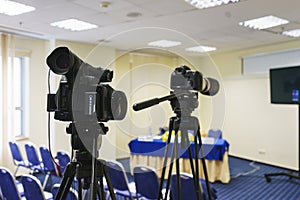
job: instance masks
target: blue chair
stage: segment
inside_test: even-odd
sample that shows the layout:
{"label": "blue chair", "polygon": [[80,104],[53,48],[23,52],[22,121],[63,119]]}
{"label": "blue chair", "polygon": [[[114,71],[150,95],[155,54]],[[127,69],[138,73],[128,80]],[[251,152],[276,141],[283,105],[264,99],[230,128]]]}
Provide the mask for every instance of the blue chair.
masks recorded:
{"label": "blue chair", "polygon": [[137,166],[133,168],[134,175],[134,179],[136,187],[136,192],[142,196],[142,198],[151,199],[158,199],[159,187],[159,182],[158,177],[154,169],[150,167],[146,166]]}
{"label": "blue chair", "polygon": [[63,176],[66,167],[70,162],[71,160],[69,156],[66,152],[60,151],[58,151],[57,154],[56,158],[57,158],[60,169],[60,172]]}
{"label": "blue chair", "polygon": [[0,167],[0,187],[3,199],[15,200],[19,200],[24,199],[26,198],[21,198],[21,195],[18,189],[18,187],[16,181],[14,177],[9,170],[3,167]]}
{"label": "blue chair", "polygon": [[12,156],[14,165],[18,166],[17,167],[14,173],[14,175],[15,177],[19,168],[20,167],[24,167],[30,169],[30,166],[27,160],[24,160],[18,146],[15,142],[11,142],[10,140],[9,145]]}
{"label": "blue chair", "polygon": [[208,132],[207,138],[208,137],[212,137],[216,139],[221,139],[222,137],[222,131],[220,129],[214,130],[215,129],[210,129]]}
{"label": "blue chair", "polygon": [[[196,200],[197,198],[195,190],[194,180],[191,174],[181,173],[180,175],[181,195],[181,199],[183,199]],[[177,175],[175,174],[174,173],[171,177],[171,188],[172,198],[175,200],[179,199],[178,198],[177,179]],[[206,185],[204,180],[202,179],[200,179],[200,187],[202,192],[200,196],[200,199],[202,200],[206,200],[210,199],[208,197]],[[212,199],[214,200],[217,199],[217,192],[214,187],[210,184],[210,190],[212,195]]]}
{"label": "blue chair", "polygon": [[45,180],[44,178],[43,188],[45,189],[46,186],[49,178],[51,178],[51,175],[55,175],[55,176],[59,175],[57,173],[56,164],[55,164],[48,148],[42,146],[38,149],[40,150],[40,154],[42,159],[43,167],[43,171],[46,175]]}
{"label": "blue chair", "polygon": [[[70,188],[70,190],[67,195],[66,200],[76,200],[78,199],[78,195],[77,191],[72,188]],[[61,184],[54,184],[52,188],[52,193],[53,197],[55,197],[59,189],[60,185]]]}
{"label": "blue chair", "polygon": [[39,172],[43,172],[43,167],[41,162],[38,156],[35,146],[32,144],[29,143],[25,144],[25,149],[26,153],[30,168],[33,172],[37,171]]}
{"label": "blue chair", "polygon": [[48,193],[50,192],[43,191],[42,187],[39,181],[36,177],[33,176],[28,174],[29,175],[23,175],[21,178],[21,182],[24,188],[24,192],[26,199],[31,200],[29,199],[40,200],[52,200],[53,198],[53,197],[52,193]]}
{"label": "blue chair", "polygon": [[121,196],[125,198],[133,199],[133,198],[137,199],[141,196],[137,194],[135,190],[136,190],[135,183],[133,182],[132,181],[129,185],[128,181],[124,168],[121,163],[120,163],[116,161],[107,161],[106,163],[108,168],[108,172],[110,180],[111,180],[112,186],[114,188],[115,194]]}

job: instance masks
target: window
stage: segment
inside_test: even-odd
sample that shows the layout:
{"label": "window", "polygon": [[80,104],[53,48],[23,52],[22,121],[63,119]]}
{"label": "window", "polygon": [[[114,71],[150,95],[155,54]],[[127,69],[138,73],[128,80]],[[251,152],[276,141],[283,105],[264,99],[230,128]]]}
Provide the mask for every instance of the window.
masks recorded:
{"label": "window", "polygon": [[29,122],[28,117],[28,95],[29,91],[28,90],[28,86],[29,62],[29,58],[27,57],[14,57],[13,61],[12,72],[12,79],[13,95],[12,93],[13,99],[13,130],[15,137],[22,137],[27,136],[28,132],[28,128]]}

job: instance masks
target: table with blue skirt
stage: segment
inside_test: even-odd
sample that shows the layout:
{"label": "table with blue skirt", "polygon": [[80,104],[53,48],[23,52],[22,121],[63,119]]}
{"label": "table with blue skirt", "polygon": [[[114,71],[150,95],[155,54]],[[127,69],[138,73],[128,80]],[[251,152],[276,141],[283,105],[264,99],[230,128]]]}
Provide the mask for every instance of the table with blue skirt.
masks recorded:
{"label": "table with blue skirt", "polygon": [[[162,169],[165,151],[168,144],[160,138],[154,138],[148,139],[142,138],[138,138],[133,140],[128,144],[130,149],[130,163],[131,171],[133,171],[133,168],[138,165],[144,165],[149,166],[156,169],[157,174],[160,178]],[[209,180],[211,182],[219,181],[223,183],[229,183],[230,179],[230,174],[228,160],[228,156],[229,144],[226,140],[222,139],[206,138],[202,138],[203,142],[202,148],[203,150],[203,154],[205,157]],[[180,171],[191,174],[192,172],[190,168],[189,154],[187,149],[188,145],[183,145],[179,144],[178,147],[180,159],[179,158],[180,166]],[[171,141],[169,150],[170,149],[167,162],[167,172],[168,172],[171,159],[171,151],[173,148],[173,144]],[[204,174],[200,158],[201,158],[201,154],[199,150],[199,167],[200,177],[204,179]],[[192,157],[194,158],[194,144],[195,143],[191,142]],[[174,163],[172,173],[176,173],[176,168]],[[166,172],[165,178],[167,178],[167,174]]]}

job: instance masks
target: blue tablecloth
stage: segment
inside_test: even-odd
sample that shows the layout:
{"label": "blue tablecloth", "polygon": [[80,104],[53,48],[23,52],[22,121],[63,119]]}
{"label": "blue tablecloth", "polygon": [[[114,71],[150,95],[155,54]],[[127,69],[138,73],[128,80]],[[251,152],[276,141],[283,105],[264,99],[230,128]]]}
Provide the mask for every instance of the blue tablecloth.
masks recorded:
{"label": "blue tablecloth", "polygon": [[[138,139],[134,139],[128,144],[132,155],[154,156],[163,157],[165,153],[167,143],[162,141],[161,139],[155,139],[152,141],[139,141]],[[214,144],[203,144],[203,152],[204,150],[205,159],[210,160],[222,160],[224,155],[225,151],[227,151],[229,147],[229,143],[226,140],[222,139],[216,139]],[[189,156],[187,148],[181,148],[180,143],[179,145],[179,154],[181,158],[189,158]],[[191,142],[192,154],[194,158],[194,144],[195,143]],[[170,145],[169,158],[171,155],[171,151],[173,148],[173,143],[168,144]],[[199,158],[201,158],[200,151],[199,153]]]}

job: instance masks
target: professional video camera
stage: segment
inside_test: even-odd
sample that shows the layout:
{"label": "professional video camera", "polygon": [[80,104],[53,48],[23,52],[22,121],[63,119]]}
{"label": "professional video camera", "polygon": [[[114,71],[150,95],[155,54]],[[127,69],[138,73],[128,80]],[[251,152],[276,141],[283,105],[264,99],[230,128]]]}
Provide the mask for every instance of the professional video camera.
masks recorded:
{"label": "professional video camera", "polygon": [[156,98],[152,99],[139,103],[133,105],[133,109],[136,111],[141,110],[146,108],[160,103],[166,100],[170,100],[172,108],[175,113],[185,113],[190,115],[193,110],[198,107],[198,92],[204,95],[213,96],[217,94],[219,90],[219,85],[218,81],[212,78],[203,77],[202,73],[198,71],[192,71],[189,67],[185,66],[182,66],[175,68],[171,75],[170,84],[170,88],[174,90],[170,92],[170,95],[160,98]]}
{"label": "professional video camera", "polygon": [[176,68],[172,74],[171,75],[170,88],[176,90],[195,90],[205,95],[213,96],[214,95],[218,92],[219,88],[219,86],[218,81],[212,78],[208,78],[204,77],[203,76],[199,71],[192,71],[189,67],[185,66],[181,66],[177,68]]}
{"label": "professional video camera", "polygon": [[[109,183],[109,179],[105,167],[105,161],[97,159],[99,150],[101,143],[101,137],[107,133],[108,129],[102,122],[106,122],[110,120],[121,120],[125,117],[127,109],[127,99],[123,92],[115,90],[110,86],[101,82],[111,82],[113,77],[113,72],[109,70],[101,68],[95,68],[83,61],[69,50],[67,47],[57,47],[47,58],[47,63],[50,69],[55,73],[62,76],[56,94],[48,94],[47,109],[48,112],[55,112],[54,119],[62,121],[72,121],[66,130],[71,136],[72,155],[75,153],[71,163],[69,163],[66,169],[59,189],[55,199],[65,199],[71,185],[74,179],[75,175],[79,181],[80,185],[78,184],[79,194],[82,194],[81,189],[86,189],[90,188],[91,199],[96,199],[96,194],[100,194],[97,180],[102,181],[103,173]],[[102,197],[104,196],[103,183],[100,182]],[[113,195],[113,191],[111,185],[109,185],[110,194]],[[84,180],[81,188],[81,180]]]}
{"label": "professional video camera", "polygon": [[[219,89],[219,85],[218,81],[212,78],[204,78],[201,73],[197,71],[192,71],[188,66],[180,66],[173,71],[171,75],[170,88],[173,89],[170,93],[170,95],[159,98],[155,98],[134,104],[132,108],[136,111],[144,109],[160,103],[169,99],[173,111],[177,115],[170,118],[169,125],[169,133],[174,131],[175,133],[174,145],[170,146],[172,134],[169,134],[165,152],[161,177],[165,177],[167,162],[171,148],[172,148],[171,155],[171,160],[169,168],[167,185],[166,188],[166,196],[168,193],[170,180],[170,176],[172,171],[173,163],[176,160],[177,193],[180,194],[179,165],[179,142],[182,149],[188,150],[190,163],[196,189],[195,192],[198,200],[202,199],[201,195],[203,194],[202,189],[199,183],[199,152],[200,152],[205,179],[207,192],[210,200],[212,197],[210,187],[208,182],[208,178],[205,160],[204,161],[203,149],[198,151],[198,146],[202,149],[202,144],[200,132],[200,125],[197,117],[191,115],[193,110],[198,107],[198,92],[205,95],[213,96],[217,94]],[[189,131],[194,134],[194,163],[192,157],[192,150],[190,144],[190,140],[188,136]],[[161,179],[159,190],[158,199],[161,199],[163,193],[161,193],[164,183],[164,179]],[[178,139],[178,132],[180,132],[180,143]],[[181,195],[179,195],[179,199],[181,199]]]}
{"label": "professional video camera", "polygon": [[198,91],[202,94],[210,96],[214,96],[218,92],[219,88],[219,84],[217,80],[210,78],[203,77],[202,73],[198,71],[192,71],[189,67],[185,66],[182,66],[175,68],[171,75],[170,88],[174,90],[170,93],[173,94],[177,97],[174,101],[171,101],[171,106],[175,113],[178,112],[190,114],[194,109],[198,107]]}
{"label": "professional video camera", "polygon": [[47,57],[47,64],[53,72],[62,76],[58,90],[56,94],[48,94],[48,100],[47,111],[55,111],[55,115],[54,118],[61,121],[74,121],[74,116],[78,116],[76,121],[87,121],[96,119],[101,122],[105,122],[109,120],[120,120],[125,117],[127,106],[127,102],[125,94],[123,92],[114,90],[111,86],[104,84],[99,84],[102,82],[111,82],[113,77],[113,72],[109,70],[100,68],[95,68],[84,62],[74,54],[66,47],[58,47]]}

